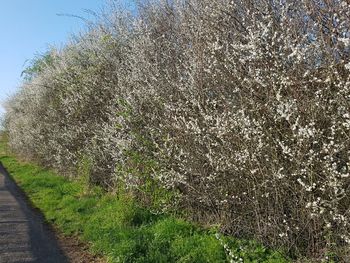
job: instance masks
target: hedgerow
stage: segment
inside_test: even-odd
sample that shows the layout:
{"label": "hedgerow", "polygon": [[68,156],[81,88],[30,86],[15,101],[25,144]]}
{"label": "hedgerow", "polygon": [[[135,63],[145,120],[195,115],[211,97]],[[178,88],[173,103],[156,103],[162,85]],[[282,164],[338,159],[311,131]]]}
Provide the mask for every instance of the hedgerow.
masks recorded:
{"label": "hedgerow", "polygon": [[35,159],[72,177],[78,174],[77,170],[87,171],[86,180],[115,191],[122,187],[132,192],[139,200],[158,212],[180,209],[195,220],[220,226],[222,232],[237,236],[252,237],[271,246],[287,248],[292,254],[319,257],[334,251],[347,258],[350,239],[349,180],[350,122],[350,59],[350,10],[348,1],[328,0],[278,1],[256,0],[247,1],[209,0],[176,0],[172,1],[140,1],[138,10],[130,13],[117,9],[114,5],[83,33],[67,44],[63,49],[50,50],[40,65],[40,71],[29,72],[19,92],[9,101],[5,123],[12,149],[26,157]]}

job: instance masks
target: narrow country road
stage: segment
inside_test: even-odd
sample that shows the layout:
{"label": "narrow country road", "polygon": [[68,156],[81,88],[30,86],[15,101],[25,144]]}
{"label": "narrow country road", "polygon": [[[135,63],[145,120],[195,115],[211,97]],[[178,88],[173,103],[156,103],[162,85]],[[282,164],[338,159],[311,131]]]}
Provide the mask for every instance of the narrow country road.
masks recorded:
{"label": "narrow country road", "polygon": [[27,262],[34,263],[63,263],[68,262],[57,242],[54,234],[44,222],[43,216],[35,210],[27,203],[26,199],[15,183],[12,180],[0,162],[0,263],[23,263]]}

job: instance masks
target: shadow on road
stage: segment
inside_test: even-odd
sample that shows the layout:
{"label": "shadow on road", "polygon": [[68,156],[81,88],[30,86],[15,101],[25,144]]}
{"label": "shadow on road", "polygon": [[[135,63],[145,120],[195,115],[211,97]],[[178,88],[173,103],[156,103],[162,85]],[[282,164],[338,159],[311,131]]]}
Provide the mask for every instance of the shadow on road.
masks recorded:
{"label": "shadow on road", "polygon": [[34,263],[64,263],[69,262],[67,258],[64,254],[59,245],[52,229],[45,221],[43,215],[36,209],[31,206],[29,200],[22,191],[11,178],[0,161],[0,263],[23,263],[27,262]]}

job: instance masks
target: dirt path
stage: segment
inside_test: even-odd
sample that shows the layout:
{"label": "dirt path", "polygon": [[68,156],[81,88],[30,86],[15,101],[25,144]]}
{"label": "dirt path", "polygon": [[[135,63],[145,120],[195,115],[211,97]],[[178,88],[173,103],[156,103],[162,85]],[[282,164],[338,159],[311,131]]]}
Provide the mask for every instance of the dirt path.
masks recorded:
{"label": "dirt path", "polygon": [[36,263],[52,263],[56,262],[62,263],[69,262],[59,245],[53,232],[48,225],[44,223],[43,216],[28,205],[26,199],[15,183],[11,180],[0,162],[0,263],[23,263],[27,262]]}

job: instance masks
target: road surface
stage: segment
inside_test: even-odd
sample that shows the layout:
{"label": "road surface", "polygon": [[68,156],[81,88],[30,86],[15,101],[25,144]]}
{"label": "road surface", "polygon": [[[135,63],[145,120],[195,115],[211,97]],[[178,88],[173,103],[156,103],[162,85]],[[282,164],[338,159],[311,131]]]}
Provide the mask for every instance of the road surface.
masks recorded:
{"label": "road surface", "polygon": [[43,216],[29,205],[25,196],[12,180],[0,162],[0,263],[65,263],[69,261],[60,248],[53,232],[47,224],[45,224]]}

